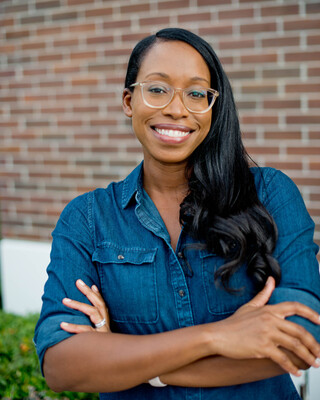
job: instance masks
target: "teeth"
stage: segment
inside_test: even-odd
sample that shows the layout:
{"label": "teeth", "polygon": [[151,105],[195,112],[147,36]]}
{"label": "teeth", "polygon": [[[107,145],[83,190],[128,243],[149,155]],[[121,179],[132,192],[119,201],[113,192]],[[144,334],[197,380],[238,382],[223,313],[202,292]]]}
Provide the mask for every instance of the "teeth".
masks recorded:
{"label": "teeth", "polygon": [[171,130],[163,129],[153,128],[161,135],[163,135],[171,137],[182,137],[187,136],[190,132],[191,131],[187,132],[176,130]]}

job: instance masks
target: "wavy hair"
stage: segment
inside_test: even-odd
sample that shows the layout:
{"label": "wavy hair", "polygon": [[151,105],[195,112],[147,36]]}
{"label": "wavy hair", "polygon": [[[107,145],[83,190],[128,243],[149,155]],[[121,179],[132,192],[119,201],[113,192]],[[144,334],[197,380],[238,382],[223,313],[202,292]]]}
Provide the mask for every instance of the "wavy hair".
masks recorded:
{"label": "wavy hair", "polygon": [[229,279],[241,265],[246,262],[248,275],[252,278],[257,290],[261,289],[270,275],[279,283],[281,275],[279,264],[272,255],[277,239],[277,229],[274,220],[259,200],[252,174],[249,167],[249,159],[242,142],[239,121],[231,87],[228,79],[215,52],[206,41],[189,31],[178,28],[167,28],[141,40],[133,50],[128,65],[124,87],[128,88],[135,82],[143,59],[150,49],[160,41],[182,41],[187,43],[199,52],[209,68],[211,77],[211,87],[217,90],[220,94],[213,107],[211,126],[207,136],[189,158],[186,171],[189,188],[188,194],[180,205],[180,221],[188,232],[197,240],[205,243],[206,249],[224,258],[225,262],[215,273],[215,279],[221,282],[224,288],[231,292],[235,290],[229,288]]}

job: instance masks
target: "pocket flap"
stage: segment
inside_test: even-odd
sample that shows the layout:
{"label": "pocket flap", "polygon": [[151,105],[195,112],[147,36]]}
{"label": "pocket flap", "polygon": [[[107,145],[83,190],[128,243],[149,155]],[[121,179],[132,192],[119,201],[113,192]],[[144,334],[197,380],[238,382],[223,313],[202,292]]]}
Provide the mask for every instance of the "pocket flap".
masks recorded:
{"label": "pocket flap", "polygon": [[94,252],[92,257],[92,261],[96,261],[100,263],[126,264],[134,264],[138,265],[146,263],[151,263],[154,261],[157,249],[151,249],[141,248],[135,247],[129,248],[118,246],[113,243],[102,243]]}

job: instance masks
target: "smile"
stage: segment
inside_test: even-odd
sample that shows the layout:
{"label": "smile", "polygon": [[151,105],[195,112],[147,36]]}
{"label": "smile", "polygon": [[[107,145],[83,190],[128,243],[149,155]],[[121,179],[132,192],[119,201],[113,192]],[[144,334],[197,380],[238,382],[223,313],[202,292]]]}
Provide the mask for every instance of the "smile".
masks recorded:
{"label": "smile", "polygon": [[184,137],[190,134],[190,131],[186,132],[184,131],[168,129],[164,129],[154,128],[155,131],[161,135],[171,137]]}

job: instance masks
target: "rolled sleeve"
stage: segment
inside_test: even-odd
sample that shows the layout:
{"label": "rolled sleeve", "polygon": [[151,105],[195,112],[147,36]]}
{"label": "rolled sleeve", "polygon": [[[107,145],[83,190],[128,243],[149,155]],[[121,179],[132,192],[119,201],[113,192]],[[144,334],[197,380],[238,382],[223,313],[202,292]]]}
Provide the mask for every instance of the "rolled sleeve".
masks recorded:
{"label": "rolled sleeve", "polygon": [[[274,254],[280,265],[282,277],[279,285],[274,291],[269,304],[273,304],[285,301],[296,301],[305,304],[319,313],[320,311],[320,285],[319,264],[316,257],[319,247],[313,242],[314,228],[314,223],[308,213],[300,193],[298,189],[292,180],[280,171],[273,170],[273,174],[269,180],[267,178],[267,194],[265,200],[265,205],[275,221],[278,229],[278,238]],[[297,316],[288,318],[304,327],[320,342],[320,327],[303,318]]]}
{"label": "rolled sleeve", "polygon": [[78,278],[82,279],[86,284],[91,285],[95,284],[100,288],[99,278],[92,257],[94,246],[91,231],[90,210],[90,193],[81,196],[69,203],[62,213],[55,229],[52,234],[53,239],[51,252],[50,256],[51,260],[47,270],[48,278],[44,288],[43,302],[40,317],[35,329],[34,341],[42,369],[44,354],[48,348],[73,335],[61,329],[60,324],[64,322],[86,325],[91,325],[90,318],[78,311],[70,309],[62,303],[62,299],[66,297],[82,302],[90,304],[87,298],[76,288],[75,283]]}

